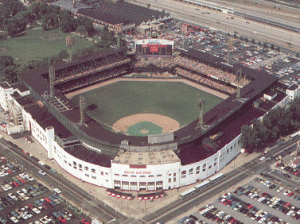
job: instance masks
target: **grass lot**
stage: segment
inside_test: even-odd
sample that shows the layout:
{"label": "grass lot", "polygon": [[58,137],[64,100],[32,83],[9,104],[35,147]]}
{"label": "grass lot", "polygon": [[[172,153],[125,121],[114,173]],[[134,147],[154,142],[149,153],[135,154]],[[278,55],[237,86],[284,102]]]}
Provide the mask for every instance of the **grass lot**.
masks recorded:
{"label": "grass lot", "polygon": [[[129,115],[141,113],[154,113],[164,115],[177,120],[181,126],[187,125],[199,117],[199,111],[196,105],[196,103],[201,96],[205,101],[205,105],[204,112],[206,112],[224,100],[183,83],[169,82],[148,82],[126,81],[121,82],[117,82],[82,94],[87,100],[89,108],[86,112],[96,120],[101,121],[98,123],[105,123],[111,126],[118,120]],[[72,101],[78,105],[79,95],[72,98]],[[94,104],[97,106],[89,106]]]}
{"label": "grass lot", "polygon": [[[9,55],[20,60],[17,62],[20,64],[25,64],[31,60],[40,60],[45,57],[51,56],[57,54],[62,50],[66,49],[66,36],[70,36],[70,33],[63,33],[59,30],[55,30],[45,31],[41,29],[35,30],[30,30],[26,33],[18,37],[10,38],[6,40],[0,40],[0,47],[8,48],[9,50],[3,55]],[[93,45],[93,43],[77,36],[75,36],[75,46],[72,47],[73,51],[84,48],[89,47]]]}

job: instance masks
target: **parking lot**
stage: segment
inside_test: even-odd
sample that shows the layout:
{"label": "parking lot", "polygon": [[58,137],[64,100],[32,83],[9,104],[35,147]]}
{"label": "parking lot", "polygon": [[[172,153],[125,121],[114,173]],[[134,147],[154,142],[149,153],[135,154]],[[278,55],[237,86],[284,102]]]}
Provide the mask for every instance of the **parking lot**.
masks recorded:
{"label": "parking lot", "polygon": [[21,164],[15,164],[11,161],[8,161],[6,157],[0,154],[0,223],[33,223],[37,224],[42,223],[90,223],[91,219],[76,207],[66,201],[63,196],[63,192],[54,186],[50,188],[37,181],[32,175],[26,172]]}
{"label": "parking lot", "polygon": [[238,224],[243,223],[247,224],[262,223],[298,223],[300,218],[300,194],[291,190],[274,183],[260,176],[261,177],[256,177],[245,185],[237,187],[234,191],[225,193],[215,201],[202,207],[197,211],[177,221],[177,223],[194,223],[199,220],[205,223],[234,223]]}

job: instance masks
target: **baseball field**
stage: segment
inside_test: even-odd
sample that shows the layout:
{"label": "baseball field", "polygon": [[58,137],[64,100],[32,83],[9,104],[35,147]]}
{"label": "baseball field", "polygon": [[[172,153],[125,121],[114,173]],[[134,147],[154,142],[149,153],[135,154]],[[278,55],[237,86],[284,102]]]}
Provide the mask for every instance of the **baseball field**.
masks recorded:
{"label": "baseball field", "polygon": [[[112,130],[125,132],[129,126],[145,121],[156,124],[164,128],[165,125],[175,123],[171,127],[167,127],[167,131],[172,131],[172,129],[177,129],[190,123],[199,117],[199,110],[196,105],[197,101],[201,98],[205,100],[204,113],[224,100],[209,93],[181,82],[164,82],[142,81],[117,81],[92,90],[75,95],[71,99],[74,103],[78,104],[80,94],[88,101],[86,113],[100,124],[104,125]],[[124,122],[121,126],[114,126],[114,124],[118,124]],[[120,130],[124,126],[126,130]]]}

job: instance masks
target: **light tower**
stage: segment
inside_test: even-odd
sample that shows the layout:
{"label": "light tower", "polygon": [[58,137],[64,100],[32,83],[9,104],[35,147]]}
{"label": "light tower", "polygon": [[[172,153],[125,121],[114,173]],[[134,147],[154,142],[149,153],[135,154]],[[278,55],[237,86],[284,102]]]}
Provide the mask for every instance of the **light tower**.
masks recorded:
{"label": "light tower", "polygon": [[79,125],[81,126],[85,124],[85,121],[84,112],[87,106],[87,100],[82,96],[80,96],[79,99],[80,115],[80,121]]}
{"label": "light tower", "polygon": [[54,95],[54,89],[55,73],[55,68],[52,66],[50,66],[49,69],[49,78],[50,94],[50,98],[54,97],[55,93]]}
{"label": "light tower", "polygon": [[68,47],[69,53],[69,60],[72,61],[72,51],[71,49],[74,44],[75,46],[75,39],[74,35],[72,36],[67,36],[66,39],[66,47]]}
{"label": "light tower", "polygon": [[204,104],[204,100],[200,98],[197,103],[197,107],[198,107],[200,112],[199,117],[199,121],[196,128],[203,128],[203,112]]}
{"label": "light tower", "polygon": [[237,81],[237,89],[236,96],[236,100],[240,100],[241,99],[240,96],[240,82],[242,74],[242,69],[238,69],[236,73],[237,77],[236,79]]}
{"label": "light tower", "polygon": [[117,34],[117,48],[120,48],[121,46],[121,39],[120,34]]}
{"label": "light tower", "polygon": [[232,38],[228,38],[227,43],[227,59],[229,65],[230,63],[230,52],[233,48],[233,39]]}

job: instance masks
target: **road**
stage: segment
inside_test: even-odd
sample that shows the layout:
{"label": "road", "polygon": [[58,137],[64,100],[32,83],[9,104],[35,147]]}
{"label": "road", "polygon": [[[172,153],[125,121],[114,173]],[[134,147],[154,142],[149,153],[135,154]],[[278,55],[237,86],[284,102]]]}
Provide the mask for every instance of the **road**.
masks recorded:
{"label": "road", "polygon": [[[260,161],[258,157],[226,174],[225,178],[215,182],[213,186],[209,186],[183,199],[179,199],[172,203],[164,207],[159,210],[146,215],[141,220],[135,220],[128,218],[121,214],[86,192],[65,179],[51,172],[28,157],[24,155],[21,151],[12,146],[7,144],[4,140],[0,140],[0,148],[7,157],[9,159],[24,165],[27,170],[38,175],[38,170],[42,169],[48,174],[45,176],[38,176],[39,179],[50,186],[54,186],[62,190],[64,196],[89,212],[94,217],[98,217],[106,223],[139,224],[147,223],[166,222],[174,219],[178,216],[197,206],[202,202],[216,195],[220,195],[224,191],[232,186],[245,179],[254,175],[271,171],[270,165],[274,163],[277,156],[287,154],[288,151],[293,151],[297,148],[295,143],[300,139],[299,137],[291,141],[289,141],[273,149],[268,153],[266,161]],[[291,184],[289,179],[285,180],[289,185],[294,187],[299,186],[292,183]],[[274,172],[269,175],[276,175]]]}
{"label": "road", "polygon": [[209,187],[205,188],[193,195],[182,200],[180,199],[167,206],[166,206],[158,211],[156,211],[147,215],[140,220],[133,222],[134,223],[149,223],[154,224],[157,222],[167,222],[174,219],[178,216],[197,206],[202,202],[216,195],[220,195],[224,191],[232,186],[245,179],[254,175],[271,171],[270,165],[274,163],[278,155],[282,155],[287,153],[287,151],[294,151],[296,148],[295,142],[300,139],[300,137],[291,141],[287,142],[273,149],[267,155],[268,158],[264,161],[260,161],[258,157],[249,162],[239,167],[226,174],[226,177],[219,181],[215,183],[213,188]]}
{"label": "road", "polygon": [[[21,150],[16,149],[16,147],[9,145],[2,139],[0,141],[0,149],[6,157],[10,160],[18,163],[23,165],[31,173],[44,183],[49,186],[54,186],[58,188],[62,191],[64,197],[77,204],[80,208],[85,210],[89,212],[92,217],[99,218],[106,223],[110,222],[113,223],[121,223],[129,219],[110,207],[106,205],[102,202],[75,185],[66,179],[51,172],[33,160],[28,156],[24,155]],[[47,175],[43,176],[37,173],[40,169],[47,173]]]}
{"label": "road", "polygon": [[[153,0],[149,1],[152,9],[164,10],[172,15],[176,19],[198,25],[210,28],[214,28],[221,31],[228,33],[234,34],[235,32],[250,39],[254,39],[258,41],[264,42],[266,41],[273,44],[296,51],[300,51],[300,34],[271,26],[264,24],[251,21],[247,21],[234,15],[234,19],[230,19],[231,15],[229,15],[211,10],[204,9],[195,6],[169,0],[163,0],[157,1]],[[140,5],[146,6],[145,1],[141,0],[126,0],[129,2]],[[289,25],[295,25],[294,23],[290,22]],[[209,12],[209,14],[203,14],[203,12]],[[251,15],[259,16],[253,13]],[[300,11],[298,10],[298,11],[300,15]],[[273,16],[276,18],[276,15]],[[288,23],[288,20],[285,21]]]}

